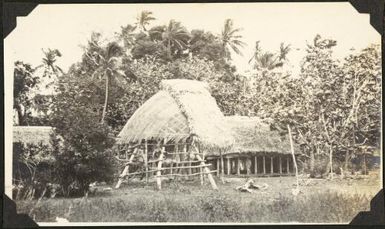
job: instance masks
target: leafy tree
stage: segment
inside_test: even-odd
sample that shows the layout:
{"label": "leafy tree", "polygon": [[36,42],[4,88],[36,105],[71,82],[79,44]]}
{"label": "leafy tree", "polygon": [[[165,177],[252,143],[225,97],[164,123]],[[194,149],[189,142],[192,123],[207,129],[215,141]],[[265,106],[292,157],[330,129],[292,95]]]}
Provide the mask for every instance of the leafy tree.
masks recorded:
{"label": "leafy tree", "polygon": [[141,29],[141,31],[147,31],[146,26],[147,26],[151,23],[149,22],[155,20],[155,17],[152,16],[153,13],[149,11],[142,11],[137,18],[137,22],[136,23],[137,27]]}
{"label": "leafy tree", "polygon": [[[374,48],[365,49],[359,56],[351,56],[345,60],[343,67],[332,57],[332,47],[336,46],[336,41],[328,39],[323,39],[317,34],[312,44],[308,45],[307,53],[302,64],[300,77],[294,77],[282,75],[277,77],[275,72],[268,72],[265,77],[261,77],[256,80],[255,90],[256,112],[261,116],[272,118],[276,124],[272,127],[285,133],[287,124],[293,128],[293,136],[297,143],[301,146],[304,157],[310,159],[310,165],[309,169],[312,175],[315,175],[315,169],[316,161],[328,158],[329,164],[317,172],[333,172],[340,168],[343,161],[347,164],[351,155],[356,154],[354,150],[365,148],[372,145],[378,139],[376,134],[372,135],[367,132],[363,134],[359,133],[353,114],[357,114],[357,117],[365,117],[362,123],[368,123],[359,129],[370,129],[378,133],[379,108],[378,104],[371,102],[373,98],[379,98],[379,73],[378,69],[379,59]],[[365,103],[368,107],[361,112],[357,110],[357,104],[361,104],[366,98],[370,99]],[[364,142],[365,138],[374,140]],[[366,96],[361,96],[364,90]],[[370,115],[360,115],[366,112]],[[360,76],[362,80],[357,80]]]}
{"label": "leafy tree", "polygon": [[214,35],[210,32],[206,32],[202,30],[192,30],[191,32],[190,47],[190,51],[193,55],[197,55],[201,58],[205,58],[212,61],[224,60],[225,56],[225,53],[221,43],[219,39]]}
{"label": "leafy tree", "polygon": [[122,56],[123,50],[116,42],[112,42],[108,43],[105,47],[100,47],[98,43],[94,40],[91,44],[91,46],[98,46],[96,47],[90,47],[85,53],[84,58],[91,62],[93,66],[92,78],[104,79],[105,83],[105,97],[101,119],[102,124],[104,122],[107,110],[110,80],[113,78],[116,80],[120,80],[123,84],[125,79],[124,72],[120,69],[118,56]]}
{"label": "leafy tree", "polygon": [[344,77],[342,84],[342,92],[339,100],[345,111],[344,118],[340,125],[345,130],[339,139],[346,144],[340,146],[340,150],[345,152],[345,170],[347,169],[351,158],[367,151],[372,151],[376,148],[379,148],[380,136],[380,126],[381,96],[381,65],[380,50],[378,45],[371,45],[357,54],[350,54],[345,60],[342,68]]}
{"label": "leafy tree", "polygon": [[16,61],[14,64],[14,89],[13,93],[14,103],[13,108],[16,110],[17,114],[18,123],[15,124],[20,125],[28,125],[29,122],[27,121],[31,119],[31,110],[33,105],[31,91],[38,83],[39,81],[38,77],[34,75],[35,71],[30,64],[26,64],[21,61]]}
{"label": "leafy tree", "polygon": [[61,57],[62,55],[59,50],[55,49],[48,49],[46,52],[43,48],[44,57],[42,59],[42,64],[37,67],[36,68],[36,69],[40,68],[44,68],[44,70],[43,77],[47,77],[50,78],[53,76],[58,76],[59,74],[63,74],[63,70],[57,65],[56,66],[57,57]]}
{"label": "leafy tree", "polygon": [[242,36],[238,34],[241,30],[240,28],[234,28],[233,21],[232,19],[226,19],[225,22],[224,27],[221,34],[221,39],[223,48],[227,54],[227,58],[230,59],[230,54],[229,49],[233,50],[236,54],[241,55],[242,55],[240,48],[241,48],[246,45],[245,44],[244,42],[240,40]]}
{"label": "leafy tree", "polygon": [[127,50],[125,51],[130,51],[135,44],[135,34],[136,26],[133,26],[129,24],[125,26],[122,26],[121,28],[121,32],[116,34],[118,35],[118,40],[123,41],[124,47]]}
{"label": "leafy tree", "polygon": [[278,53],[276,54],[269,52],[262,52],[262,51],[259,45],[260,41],[257,41],[256,44],[254,53],[252,57],[249,61],[250,64],[253,60],[254,62],[254,68],[263,72],[269,70],[269,71],[277,68],[282,67],[287,60],[286,56],[290,51],[290,45],[286,45],[283,43],[280,44],[280,49]]}
{"label": "leafy tree", "polygon": [[62,186],[64,195],[82,195],[88,190],[88,186],[91,182],[98,181],[112,181],[114,176],[114,161],[110,149],[113,145],[114,141],[110,127],[100,121],[100,102],[104,96],[99,84],[101,82],[91,78],[90,76],[86,77],[82,74],[82,70],[78,64],[71,67],[68,74],[60,77],[58,87],[54,99],[54,104],[52,116],[52,123],[55,128],[55,136],[60,136],[60,139],[54,139],[54,145],[53,155],[55,159],[54,170],[53,172],[57,182]]}
{"label": "leafy tree", "polygon": [[[160,41],[153,31],[153,27],[149,31],[150,36],[143,33],[140,33],[135,36],[136,42],[132,49],[132,58],[134,59],[138,59],[143,58],[147,56],[153,56],[158,58],[161,59],[167,60],[168,58],[168,52],[166,48]],[[160,30],[160,27],[157,27],[156,31]]]}
{"label": "leafy tree", "polygon": [[164,30],[156,30],[152,31],[153,36],[157,36],[161,35],[162,39],[162,44],[166,47],[167,51],[167,56],[169,60],[173,60],[173,56],[182,54],[187,48],[188,42],[190,38],[190,34],[189,33],[184,26],[182,26],[180,22],[177,22],[173,20],[170,20],[169,24],[166,26]]}
{"label": "leafy tree", "polygon": [[51,155],[51,151],[48,146],[40,144],[31,144],[13,143],[13,183],[14,187],[13,194],[14,199],[29,199],[37,198],[49,192],[47,185],[53,181],[51,171],[52,171],[53,159]]}

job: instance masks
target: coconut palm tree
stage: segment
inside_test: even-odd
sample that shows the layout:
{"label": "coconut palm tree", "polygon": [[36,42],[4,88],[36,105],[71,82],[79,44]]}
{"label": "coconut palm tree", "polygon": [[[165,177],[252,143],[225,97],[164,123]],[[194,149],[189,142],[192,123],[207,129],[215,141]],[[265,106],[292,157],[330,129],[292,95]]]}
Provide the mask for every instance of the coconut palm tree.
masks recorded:
{"label": "coconut palm tree", "polygon": [[262,53],[261,49],[259,46],[259,41],[257,41],[256,44],[254,54],[249,61],[250,64],[253,60],[255,61],[254,66],[255,69],[260,70],[272,70],[279,67],[282,67],[287,59],[286,58],[287,54],[291,51],[290,45],[286,45],[283,43],[280,44],[280,49],[279,53],[275,54],[270,52],[264,52]]}
{"label": "coconut palm tree", "polygon": [[150,15],[154,14],[150,11],[143,11],[138,15],[136,24],[138,28],[142,30],[143,31],[147,31],[146,26],[150,24],[150,21],[152,21],[156,19],[156,18]]}
{"label": "coconut palm tree", "polygon": [[282,43],[281,42],[280,47],[279,59],[280,61],[284,61],[288,60],[286,58],[288,54],[291,50],[290,46],[292,45],[289,44],[285,46],[285,45],[286,44]]}
{"label": "coconut palm tree", "polygon": [[44,56],[42,60],[42,64],[41,64],[34,69],[36,70],[43,67],[44,67],[44,71],[43,76],[44,77],[48,76],[50,78],[54,73],[54,75],[58,75],[59,73],[63,74],[63,72],[61,68],[57,65],[56,66],[57,57],[61,57],[62,55],[59,50],[55,49],[48,49],[48,51],[46,51],[43,49],[42,49]]}
{"label": "coconut palm tree", "polygon": [[106,46],[99,49],[99,52],[95,51],[93,53],[89,53],[86,49],[85,58],[86,58],[92,61],[95,66],[92,76],[92,78],[105,79],[105,98],[104,102],[102,115],[101,119],[101,123],[104,123],[105,118],[107,110],[108,103],[109,87],[110,81],[114,76],[114,79],[120,81],[125,82],[125,76],[124,72],[120,68],[120,61],[119,57],[123,54],[123,48],[115,42],[109,42]]}
{"label": "coconut palm tree", "polygon": [[190,35],[189,33],[184,26],[182,26],[180,22],[177,22],[173,20],[170,20],[169,24],[163,29],[165,30],[156,30],[151,33],[157,34],[161,34],[162,40],[161,42],[165,45],[167,52],[168,59],[172,59],[172,54],[175,54],[175,52],[182,51],[187,47],[189,39],[190,39]]}
{"label": "coconut palm tree", "polygon": [[127,26],[121,27],[121,32],[117,34],[120,41],[123,41],[124,47],[128,50],[134,45],[135,41],[135,35],[134,31],[135,31],[137,27],[129,24]]}
{"label": "coconut palm tree", "polygon": [[250,59],[248,63],[250,64],[252,61],[258,59],[259,56],[262,50],[261,49],[259,45],[260,43],[260,41],[256,41],[254,54],[253,55]]}
{"label": "coconut palm tree", "polygon": [[[223,48],[226,50],[230,49],[234,51],[237,55],[242,55],[240,48],[242,48],[246,45],[243,41],[239,40],[243,37],[237,33],[241,32],[241,28],[234,28],[232,19],[226,19],[225,22],[220,38],[222,43]],[[229,52],[228,54],[228,58],[230,56]]]}

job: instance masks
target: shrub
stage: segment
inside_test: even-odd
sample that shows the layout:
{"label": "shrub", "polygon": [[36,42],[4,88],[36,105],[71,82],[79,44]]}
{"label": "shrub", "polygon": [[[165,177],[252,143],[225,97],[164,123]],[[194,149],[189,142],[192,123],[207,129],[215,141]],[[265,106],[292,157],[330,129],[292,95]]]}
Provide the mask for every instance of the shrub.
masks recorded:
{"label": "shrub", "polygon": [[52,175],[53,163],[51,155],[51,150],[48,146],[41,144],[29,144],[13,143],[13,183],[14,187],[13,192],[13,199],[31,199],[40,197],[44,193],[42,192],[49,194],[48,185],[52,181]]}
{"label": "shrub", "polygon": [[207,196],[203,196],[199,199],[198,203],[204,214],[210,222],[220,221],[232,221],[232,222],[240,220],[240,212],[241,206],[240,208],[239,202],[237,202],[226,195],[217,192],[213,192]]}

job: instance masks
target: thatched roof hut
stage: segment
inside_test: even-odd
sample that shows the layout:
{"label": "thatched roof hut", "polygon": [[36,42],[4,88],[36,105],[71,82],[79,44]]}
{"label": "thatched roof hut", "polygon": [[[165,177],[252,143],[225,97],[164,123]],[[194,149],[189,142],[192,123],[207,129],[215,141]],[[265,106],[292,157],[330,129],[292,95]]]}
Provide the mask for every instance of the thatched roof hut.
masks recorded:
{"label": "thatched roof hut", "polygon": [[122,144],[139,141],[143,139],[164,139],[177,141],[184,140],[194,135],[202,148],[223,149],[231,147],[234,140],[228,128],[224,123],[224,117],[216,103],[215,99],[209,93],[207,84],[203,82],[183,79],[175,79],[173,80],[165,80],[161,82],[161,90],[142,105],[132,116],[128,121],[118,136],[117,142]]}
{"label": "thatched roof hut", "polygon": [[52,133],[53,129],[52,127],[48,126],[13,126],[13,142],[16,143],[33,144],[37,145],[40,144],[46,145],[50,145],[50,134]]}
{"label": "thatched roof hut", "polygon": [[281,136],[277,131],[271,131],[268,123],[257,117],[237,116],[226,116],[225,119],[226,123],[231,129],[235,142],[231,151],[231,153],[244,153],[257,152],[270,153],[289,154],[291,153],[289,137],[285,135]]}

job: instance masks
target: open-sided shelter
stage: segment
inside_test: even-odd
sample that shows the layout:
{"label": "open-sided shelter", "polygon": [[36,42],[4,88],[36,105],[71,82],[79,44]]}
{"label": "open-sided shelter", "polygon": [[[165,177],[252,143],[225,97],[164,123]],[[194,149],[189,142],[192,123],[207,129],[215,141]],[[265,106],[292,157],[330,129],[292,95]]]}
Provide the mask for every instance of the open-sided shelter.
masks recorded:
{"label": "open-sided shelter", "polygon": [[230,128],[231,133],[235,140],[233,147],[223,155],[222,164],[216,155],[211,155],[207,157],[208,161],[213,163],[216,169],[226,175],[255,175],[259,176],[290,175],[294,173],[293,159],[292,159],[290,142],[287,135],[282,135],[276,131],[271,130],[268,120],[263,120],[257,117],[237,116],[225,116],[226,125]]}

